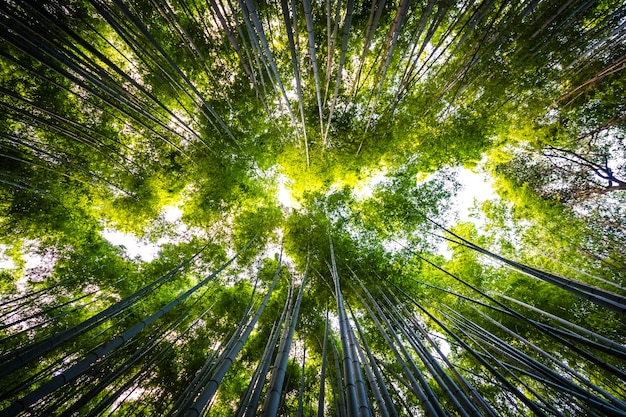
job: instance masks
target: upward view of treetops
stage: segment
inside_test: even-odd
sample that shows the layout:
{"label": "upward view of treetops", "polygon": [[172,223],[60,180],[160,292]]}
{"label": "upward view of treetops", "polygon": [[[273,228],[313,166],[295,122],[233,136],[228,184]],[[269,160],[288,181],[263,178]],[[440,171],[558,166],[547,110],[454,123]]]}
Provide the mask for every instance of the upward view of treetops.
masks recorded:
{"label": "upward view of treetops", "polygon": [[[626,4],[620,0],[301,0],[3,0],[0,11],[0,416],[464,416],[626,416]],[[482,192],[486,198],[464,201]]]}

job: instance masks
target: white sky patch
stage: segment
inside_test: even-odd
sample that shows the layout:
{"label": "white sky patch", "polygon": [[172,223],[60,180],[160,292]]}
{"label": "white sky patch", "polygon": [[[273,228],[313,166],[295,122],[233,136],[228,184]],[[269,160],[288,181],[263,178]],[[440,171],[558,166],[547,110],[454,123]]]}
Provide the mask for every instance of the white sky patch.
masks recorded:
{"label": "white sky patch", "polygon": [[[269,241],[264,248],[261,257],[259,257],[259,262],[262,258],[267,257],[272,258],[281,256],[281,245],[277,242],[282,242],[283,238],[283,231],[281,227],[275,230],[277,237],[276,242]],[[303,276],[299,272],[293,259],[282,249],[282,255],[281,262],[283,266],[287,268],[291,273],[293,277],[295,283],[299,285],[301,283]]]}
{"label": "white sky patch", "polygon": [[[45,251],[40,252],[40,242],[32,240],[25,240],[21,249],[21,261],[24,261],[22,272],[15,284],[19,293],[25,293],[29,287],[29,282],[41,282],[51,275],[59,258],[58,252],[52,247]],[[0,245],[0,269],[19,269],[12,258],[3,252],[10,250],[8,246],[4,245]]]}
{"label": "white sky patch", "polygon": [[382,242],[382,244],[386,251],[392,253],[396,253],[410,246],[409,241],[405,238],[401,238],[403,239],[395,240],[387,240]]}
{"label": "white sky patch", "polygon": [[[285,88],[284,95],[282,91],[278,91],[278,95],[273,103],[279,110],[276,115],[280,116],[289,114],[288,105],[290,106],[294,117],[298,120],[300,115],[296,112],[297,107],[295,108],[291,106],[291,102],[300,100],[297,91],[296,79],[292,78],[290,85],[282,83]],[[301,85],[302,87],[302,80]]]}
{"label": "white sky patch", "polygon": [[[46,264],[45,255],[43,255],[43,256],[39,254],[34,252],[30,252],[24,256],[24,268],[28,270],[32,269],[37,268],[45,264]],[[52,262],[47,262],[50,263]]]}
{"label": "white sky patch", "polygon": [[17,265],[15,263],[13,259],[3,256],[1,257],[0,258],[0,269],[17,269]]}
{"label": "white sky patch", "polygon": [[497,196],[494,192],[493,187],[493,180],[487,174],[481,173],[476,173],[463,167],[459,172],[457,177],[461,185],[461,189],[453,200],[453,205],[458,213],[460,221],[472,221],[481,227],[484,223],[484,220],[470,217],[470,209],[475,206],[475,203],[479,204],[485,201],[497,198]]}
{"label": "white sky patch", "polygon": [[161,246],[157,243],[146,243],[131,234],[127,234],[114,229],[108,228],[101,232],[102,237],[108,241],[113,245],[118,246],[122,246],[128,256],[133,259],[137,257],[146,262],[150,262],[156,258]]}
{"label": "white sky patch", "polygon": [[357,199],[362,200],[372,198],[374,187],[386,179],[386,170],[381,170],[358,184],[354,189],[353,192]]}
{"label": "white sky patch", "polygon": [[112,228],[107,228],[101,233],[102,237],[114,245],[123,247],[129,258],[134,259],[138,257],[143,261],[150,262],[157,258],[162,245],[168,243],[176,243],[188,237],[189,231],[187,227],[182,221],[182,210],[176,206],[165,206],[162,211],[161,215],[167,222],[176,224],[175,232],[181,239],[166,237],[158,239],[156,243],[149,242],[138,238],[134,235],[121,232]]}
{"label": "white sky patch", "polygon": [[[493,189],[493,180],[485,173],[476,173],[466,168],[462,168],[458,171],[457,178],[461,186],[460,190],[452,200],[452,208],[458,213],[458,222],[473,222],[479,230],[485,225],[485,217],[471,217],[472,209],[485,201],[498,198]],[[439,253],[449,259],[451,259],[452,253],[448,248],[448,242],[441,240],[438,246]]]}
{"label": "white sky patch", "polygon": [[[451,351],[451,346],[448,342],[444,335],[431,329],[430,331],[432,339],[437,343],[439,348],[441,352],[446,358],[450,355]],[[435,352],[432,353],[437,357],[439,357],[439,354]]]}
{"label": "white sky patch", "polygon": [[[286,89],[286,94],[287,98],[291,101],[298,101],[299,99],[297,92],[297,81],[295,77],[291,80],[290,86],[291,84],[291,89]],[[302,83],[301,81],[301,85],[302,87]]]}
{"label": "white sky patch", "polygon": [[6,245],[0,244],[0,269],[17,269],[17,266],[11,256],[6,253],[10,250],[10,247]]}
{"label": "white sky patch", "polygon": [[298,209],[301,205],[293,199],[291,191],[288,187],[289,183],[288,178],[281,174],[277,175],[278,189],[276,196],[280,204],[286,208],[291,208]]}
{"label": "white sky patch", "polygon": [[168,206],[164,207],[162,212],[165,220],[171,223],[173,223],[177,222],[182,219],[182,216],[183,212],[179,207],[175,206]]}

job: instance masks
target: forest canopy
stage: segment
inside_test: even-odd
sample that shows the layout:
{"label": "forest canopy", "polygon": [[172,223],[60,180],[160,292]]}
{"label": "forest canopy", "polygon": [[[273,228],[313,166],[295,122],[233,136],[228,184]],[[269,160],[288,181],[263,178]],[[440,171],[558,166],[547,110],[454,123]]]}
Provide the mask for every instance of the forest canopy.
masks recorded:
{"label": "forest canopy", "polygon": [[[626,15],[624,1],[556,0],[368,0],[61,0],[35,2],[18,0],[0,3],[0,416],[379,416],[626,416]],[[460,194],[474,175],[491,183],[492,197],[475,201],[469,218],[459,211]],[[152,249],[152,255],[137,256],[136,245]]]}

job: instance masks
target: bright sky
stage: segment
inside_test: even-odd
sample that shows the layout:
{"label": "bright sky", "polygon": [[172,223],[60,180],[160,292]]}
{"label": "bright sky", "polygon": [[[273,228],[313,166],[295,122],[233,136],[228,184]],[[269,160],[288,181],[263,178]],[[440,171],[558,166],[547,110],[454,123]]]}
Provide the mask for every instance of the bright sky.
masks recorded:
{"label": "bright sky", "polygon": [[[492,188],[493,183],[492,179],[485,173],[475,172],[469,169],[462,168],[457,171],[457,179],[461,186],[457,194],[452,200],[452,204],[453,210],[458,214],[458,221],[463,222],[472,222],[479,228],[484,225],[484,218],[480,217],[470,217],[473,208],[487,200],[497,199],[497,196]],[[381,182],[386,178],[386,170],[381,170],[360,183],[355,188],[354,192],[359,199],[366,199],[371,197],[375,186]],[[279,188],[277,194],[277,198],[281,205],[287,208],[293,208],[297,209],[301,206],[293,199],[289,187],[289,178],[279,174],[278,179]],[[438,247],[440,253],[449,259],[453,253],[448,249],[448,242],[442,241]],[[395,243],[388,243],[387,249],[391,251],[399,249],[402,245]]]}
{"label": "bright sky", "polygon": [[142,261],[150,262],[156,258],[159,250],[160,245],[156,243],[146,243],[131,234],[127,234],[113,229],[107,228],[100,234],[113,245],[118,246],[123,246],[127,255],[131,258],[139,257]]}
{"label": "bright sky", "polygon": [[372,197],[374,187],[381,182],[386,178],[386,170],[382,170],[369,177],[356,186],[355,195],[360,199],[366,199]]}
{"label": "bright sky", "polygon": [[469,218],[470,210],[475,202],[479,204],[485,201],[497,198],[492,187],[493,182],[488,175],[481,173],[476,173],[463,167],[459,172],[458,179],[462,187],[453,201],[453,205],[458,213],[460,221],[472,221],[479,226],[483,224],[482,219]]}
{"label": "bright sky", "polygon": [[10,258],[6,252],[8,252],[9,248],[7,245],[0,244],[0,269],[14,269],[17,267],[12,258]]}
{"label": "bright sky", "polygon": [[[157,257],[161,245],[174,241],[169,238],[161,238],[155,243],[147,242],[138,238],[131,234],[127,234],[111,228],[107,228],[100,234],[112,244],[118,246],[124,246],[126,254],[132,259],[138,257],[143,261],[150,262]],[[182,210],[175,206],[165,206],[161,214],[165,220],[170,223],[178,223],[177,232],[182,233],[188,229],[181,220],[182,216]]]}
{"label": "bright sky", "polygon": [[[493,182],[489,176],[483,173],[477,173],[465,168],[461,168],[458,172],[457,178],[461,185],[461,188],[454,199],[452,201],[452,205],[458,213],[460,221],[471,221],[475,222],[479,220],[479,225],[481,224],[479,219],[470,218],[470,209],[474,206],[474,202],[480,203],[497,197],[492,187]],[[368,198],[372,196],[373,188],[378,184],[385,179],[386,171],[381,171],[357,185],[355,193],[360,198]]]}
{"label": "bright sky", "polygon": [[[41,255],[37,253],[38,245],[37,241],[25,241],[23,247],[26,253],[23,257],[24,263],[24,269],[28,270],[36,268],[40,268],[45,265],[45,271],[50,272],[52,271],[52,267],[56,261],[54,255],[50,253],[45,255]],[[10,248],[6,245],[0,245],[0,269],[15,269],[18,267],[10,256]]]}
{"label": "bright sky", "polygon": [[[470,212],[476,203],[480,204],[486,200],[496,198],[490,178],[485,174],[473,172],[464,168],[459,171],[458,179],[461,184],[461,188],[453,201],[453,206],[458,214],[459,221],[472,221],[480,228],[484,223],[483,219],[470,217]],[[158,255],[160,248],[163,244],[173,242],[172,238],[161,238],[155,243],[142,240],[131,234],[127,234],[111,228],[107,228],[100,234],[113,245],[123,246],[127,255],[132,259],[137,257],[143,261],[149,262],[155,259]],[[299,209],[300,205],[293,199],[289,187],[289,178],[279,174],[277,197],[278,201],[287,208]],[[373,187],[385,179],[385,172],[381,171],[375,174],[357,186],[355,192],[359,198],[371,198]],[[162,214],[164,220],[170,223],[177,224],[176,231],[180,234],[185,233],[188,229],[182,221],[182,210],[176,206],[168,206],[163,209]],[[15,269],[16,265],[6,252],[8,247],[0,244],[0,269]],[[451,253],[447,248],[447,244],[443,241],[439,248],[442,254],[449,257]],[[26,256],[29,262],[34,261],[34,257]]]}
{"label": "bright sky", "polygon": [[[121,232],[112,228],[106,228],[100,233],[104,238],[112,244],[118,246],[124,246],[126,255],[132,259],[139,257],[142,261],[149,262],[157,258],[161,245],[175,241],[170,238],[161,238],[155,243],[148,242],[144,240],[139,239],[134,235]],[[186,232],[187,228],[181,220],[182,216],[182,210],[175,206],[166,206],[162,212],[162,216],[167,222],[177,224],[176,231],[179,235]],[[44,264],[50,264],[50,262],[46,261],[32,250],[24,255],[25,267],[26,270],[34,268]],[[0,245],[0,269],[15,269],[17,266],[9,254],[9,247],[5,245]]]}
{"label": "bright sky", "polygon": [[298,209],[300,206],[292,197],[291,191],[288,187],[289,183],[289,179],[285,176],[280,173],[277,177],[278,185],[279,187],[276,196],[280,204],[287,208],[291,208]]}
{"label": "bright sky", "polygon": [[[480,229],[484,224],[484,217],[470,217],[471,209],[476,206],[487,200],[498,198],[493,189],[493,181],[489,176],[483,173],[477,173],[463,167],[459,172],[457,178],[461,186],[456,196],[452,200],[452,206],[458,215],[458,221],[463,222],[472,222]],[[438,246],[439,253],[449,259],[451,259],[452,251],[448,249],[448,242],[442,240]]]}

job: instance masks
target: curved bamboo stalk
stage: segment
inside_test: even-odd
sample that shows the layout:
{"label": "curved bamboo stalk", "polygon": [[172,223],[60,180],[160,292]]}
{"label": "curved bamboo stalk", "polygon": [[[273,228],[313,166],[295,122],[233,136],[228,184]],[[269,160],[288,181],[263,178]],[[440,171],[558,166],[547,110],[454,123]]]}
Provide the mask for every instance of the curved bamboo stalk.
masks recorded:
{"label": "curved bamboo stalk", "polygon": [[[135,336],[189,297],[212,280],[235,260],[252,242],[252,240],[223,265],[191,288],[153,314],[124,332],[109,342],[92,351],[83,359],[57,375],[2,411],[0,416],[8,416],[26,410],[42,398],[88,371],[92,364],[100,360]],[[48,352],[53,348],[100,323],[101,321],[117,314],[125,308],[132,304],[137,298],[164,281],[163,277],[99,314],[84,322],[80,325],[61,333],[62,337],[58,337],[43,341],[35,351],[31,351],[29,355],[21,355],[16,359],[8,364],[16,369]],[[185,261],[180,265],[186,265],[201,253],[205,246],[191,258]],[[174,273],[163,276],[168,277]],[[178,272],[180,267],[173,272]]]}
{"label": "curved bamboo stalk", "polygon": [[302,296],[306,283],[308,272],[308,264],[294,305],[292,314],[287,319],[288,326],[284,327],[279,350],[274,364],[274,368],[270,382],[270,384],[263,408],[262,416],[269,416],[271,417],[276,416],[280,402],[280,395],[282,391],[284,380],[286,373],[290,350],[298,318],[300,306],[302,301]]}
{"label": "curved bamboo stalk", "polygon": [[[403,348],[402,343],[398,340],[398,336],[393,331],[391,336],[385,327],[392,330],[392,328],[382,313],[374,298],[361,281],[357,278],[357,282],[366,296],[367,300],[362,300],[365,308],[389,347],[397,361],[401,365],[404,375],[408,378],[407,386],[411,391],[421,402],[427,415],[433,417],[444,416],[445,414],[438,400],[430,388],[420,371],[415,366],[411,371],[404,357],[408,357],[408,353]],[[382,322],[386,322],[384,327]],[[399,354],[401,350],[403,355]],[[417,379],[420,380],[419,384]]]}
{"label": "curved bamboo stalk", "polygon": [[[366,343],[357,320],[353,311],[350,309],[351,314],[361,340],[363,343],[363,348],[356,338],[356,334],[352,330],[351,337],[355,340],[354,344],[357,349],[357,353],[364,367],[370,387],[376,400],[378,407],[378,411],[382,417],[388,417],[393,414],[395,417],[395,409],[385,385],[378,373],[375,374],[374,370],[378,366],[374,363],[371,364],[367,361],[374,362],[371,358],[367,358],[364,350],[368,350],[368,355],[372,355],[369,351],[369,347]],[[392,414],[390,414],[390,410],[392,410]]]}
{"label": "curved bamboo stalk", "polygon": [[[6,375],[28,364],[46,354],[62,344],[78,336],[110,319],[115,317],[135,303],[145,295],[157,288],[197,258],[208,245],[208,244],[203,247],[191,257],[183,261],[172,270],[138,291],[116,303],[92,317],[73,327],[57,334],[28,346],[3,355],[0,359],[3,363],[0,367],[0,373]],[[241,251],[211,275],[211,279],[216,276],[233,262]]]}
{"label": "curved bamboo stalk", "polygon": [[[233,346],[224,351],[217,360],[217,368],[212,374],[211,378],[202,389],[190,408],[183,411],[185,417],[199,416],[203,415],[211,400],[216,393],[224,377],[244,345],[264,310],[268,302],[280,275],[281,266],[280,261],[272,283],[269,288],[261,304],[254,315],[247,324],[243,333],[234,335],[233,339],[234,341]],[[183,412],[177,415],[183,415]]]}
{"label": "curved bamboo stalk", "polygon": [[351,23],[354,5],[354,0],[348,0],[346,12],[346,17],[344,21],[342,46],[339,65],[337,72],[333,97],[330,106],[328,120],[326,124],[326,128],[324,132],[323,141],[324,146],[326,146],[328,142],[328,135],[335,107],[337,102],[340,86],[342,82],[342,73],[345,63],[349,37],[351,27]]}
{"label": "curved bamboo stalk", "polygon": [[308,37],[309,53],[312,65],[315,83],[317,103],[318,107],[320,127],[320,132],[324,132],[323,121],[323,112],[322,97],[320,83],[319,71],[316,54],[317,54],[313,25],[313,21],[311,4],[311,0],[303,0],[303,5]]}
{"label": "curved bamboo stalk", "polygon": [[329,326],[328,315],[328,304],[326,310],[326,317],[324,329],[324,338],[322,350],[322,360],[320,376],[320,384],[318,400],[317,417],[324,417],[325,403],[325,395],[326,373],[327,363],[328,341],[328,330]]}
{"label": "curved bamboo stalk", "polygon": [[350,417],[359,415],[360,407],[356,382],[355,378],[354,363],[350,346],[349,331],[349,324],[345,311],[345,307],[341,290],[340,282],[337,270],[333,244],[330,234],[329,239],[331,259],[331,266],[330,270],[335,288],[334,288],[339,320],[340,339],[342,349],[344,378],[347,401],[347,412]]}

